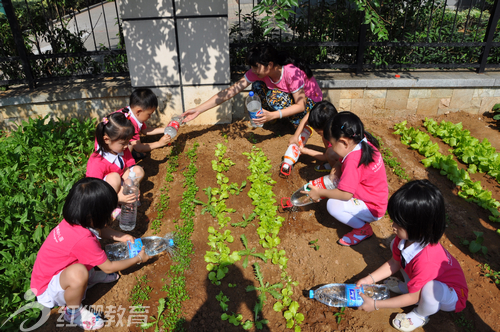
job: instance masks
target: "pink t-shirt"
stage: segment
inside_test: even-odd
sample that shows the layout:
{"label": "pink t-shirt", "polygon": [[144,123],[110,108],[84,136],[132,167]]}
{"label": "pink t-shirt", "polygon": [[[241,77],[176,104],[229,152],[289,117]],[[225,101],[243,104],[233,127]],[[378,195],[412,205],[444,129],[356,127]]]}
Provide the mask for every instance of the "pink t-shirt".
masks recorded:
{"label": "pink t-shirt", "polygon": [[322,92],[314,77],[308,78],[306,74],[303,71],[291,64],[288,64],[282,67],[281,76],[278,82],[274,82],[267,76],[261,79],[250,70],[246,72],[245,79],[250,83],[257,81],[264,81],[266,85],[269,89],[273,89],[277,88],[281,91],[292,94],[303,88],[306,96],[315,102],[318,102],[322,100]]}
{"label": "pink t-shirt", "polygon": [[[407,284],[410,293],[415,293],[422,289],[425,284],[432,280],[436,280],[441,282],[452,288],[456,291],[458,297],[455,312],[460,312],[465,308],[468,295],[468,289],[465,277],[462,268],[456,259],[439,243],[435,245],[430,244],[426,246],[410,261],[406,265],[404,269],[411,280]],[[402,239],[396,237],[393,243],[392,250],[394,259],[401,264],[401,252],[398,245]]]}
{"label": "pink t-shirt", "polygon": [[385,214],[388,202],[388,187],[385,167],[382,156],[372,144],[368,142],[376,152],[373,157],[374,161],[367,166],[363,165],[357,167],[361,158],[361,149],[359,144],[342,160],[341,171],[342,172],[338,186],[340,190],[352,193],[354,198],[362,200],[375,218],[380,218]]}
{"label": "pink t-shirt", "polygon": [[[104,179],[105,176],[111,173],[115,172],[122,176],[127,168],[135,165],[135,161],[128,147],[124,152],[122,158],[124,165],[122,170],[115,161],[110,159],[111,154],[107,153],[107,157],[101,155],[96,152],[92,153],[88,160],[87,167],[86,177],[93,177],[101,179]],[[112,157],[117,158],[117,155],[113,155]]]}
{"label": "pink t-shirt", "polygon": [[39,251],[35,261],[31,278],[31,288],[37,296],[41,294],[46,290],[51,279],[60,272],[69,266],[78,263],[85,265],[88,271],[95,266],[103,264],[107,259],[106,255],[95,235],[90,230],[78,225],[71,225],[63,219],[49,234]]}

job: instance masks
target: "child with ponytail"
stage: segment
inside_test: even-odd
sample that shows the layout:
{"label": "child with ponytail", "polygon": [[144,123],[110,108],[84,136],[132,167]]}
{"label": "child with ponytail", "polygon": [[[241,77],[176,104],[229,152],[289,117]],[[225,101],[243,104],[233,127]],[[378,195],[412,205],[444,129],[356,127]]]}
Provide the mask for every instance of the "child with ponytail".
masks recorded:
{"label": "child with ponytail", "polygon": [[369,133],[364,130],[364,126],[358,116],[350,112],[341,112],[334,116],[325,127],[324,133],[325,137],[332,145],[332,149],[340,158],[340,166],[332,172],[332,176],[339,178],[338,188],[329,190],[320,188],[310,185],[311,191],[302,193],[309,194],[310,199],[316,202],[322,197],[329,198],[327,205],[328,212],[339,221],[354,229],[339,240],[339,245],[350,246],[357,244],[373,235],[371,222],[381,219],[386,211],[388,199],[388,186],[384,162],[378,149],[379,145],[377,140]]}

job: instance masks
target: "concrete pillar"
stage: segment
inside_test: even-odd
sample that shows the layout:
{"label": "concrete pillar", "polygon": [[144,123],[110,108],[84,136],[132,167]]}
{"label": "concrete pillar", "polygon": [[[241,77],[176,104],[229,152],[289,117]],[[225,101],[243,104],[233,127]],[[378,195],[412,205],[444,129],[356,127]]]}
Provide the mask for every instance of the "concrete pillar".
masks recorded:
{"label": "concrete pillar", "polygon": [[[166,124],[172,115],[181,113],[197,105],[230,85],[228,18],[227,0],[146,0],[139,2],[135,0],[119,0],[119,10],[123,25],[132,88],[145,87],[151,88],[159,97],[159,123]],[[201,124],[230,123],[232,119],[231,114],[232,102],[227,102],[213,110],[205,113],[188,124]]]}

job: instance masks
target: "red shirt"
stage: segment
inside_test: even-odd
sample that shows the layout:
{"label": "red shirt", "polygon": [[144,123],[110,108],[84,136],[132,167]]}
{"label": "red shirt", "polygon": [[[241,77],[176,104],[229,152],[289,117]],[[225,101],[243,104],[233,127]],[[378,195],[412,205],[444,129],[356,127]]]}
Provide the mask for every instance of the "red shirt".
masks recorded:
{"label": "red shirt", "polygon": [[[456,305],[455,312],[460,312],[465,308],[468,295],[468,290],[465,277],[462,268],[456,259],[439,243],[435,245],[430,244],[426,246],[407,263],[404,270],[408,275],[411,280],[407,283],[409,293],[415,293],[422,289],[425,284],[432,280],[436,280],[441,282],[452,288],[456,291],[458,297],[458,301]],[[401,264],[401,250],[397,247],[401,240],[397,237],[393,240],[392,250],[394,259]]]}
{"label": "red shirt", "polygon": [[375,218],[379,218],[385,215],[388,202],[388,187],[386,174],[383,159],[380,153],[372,144],[368,142],[376,152],[373,156],[374,161],[367,166],[363,165],[357,167],[361,158],[361,149],[359,144],[342,160],[341,171],[342,171],[338,186],[340,190],[352,193],[354,198],[362,200]]}
{"label": "red shirt", "polygon": [[124,152],[122,158],[124,165],[123,169],[120,168],[116,162],[108,160],[110,155],[114,156],[115,158],[119,155],[113,155],[110,153],[105,153],[107,157],[101,155],[96,152],[92,153],[88,160],[87,167],[86,177],[93,177],[97,178],[102,179],[107,175],[114,172],[118,173],[122,177],[126,169],[134,165],[135,165],[135,160],[132,155],[128,147]]}
{"label": "red shirt", "polygon": [[63,219],[49,234],[39,251],[35,261],[31,278],[31,288],[38,297],[41,294],[46,290],[51,279],[60,272],[69,266],[78,263],[85,265],[88,270],[105,262],[107,257],[98,240],[94,234],[89,230],[79,225],[72,225]]}

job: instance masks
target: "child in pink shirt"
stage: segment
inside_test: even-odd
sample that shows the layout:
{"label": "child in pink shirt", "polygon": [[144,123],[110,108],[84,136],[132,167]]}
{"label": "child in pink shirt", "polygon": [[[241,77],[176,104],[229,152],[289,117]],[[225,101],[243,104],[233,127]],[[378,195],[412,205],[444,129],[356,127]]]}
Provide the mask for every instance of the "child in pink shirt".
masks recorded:
{"label": "child in pink shirt", "polygon": [[[134,127],[134,134],[130,141],[130,149],[135,159],[140,159],[146,157],[145,153],[157,148],[165,147],[171,140],[170,135],[164,135],[165,128],[149,128],[146,124],[146,122],[156,110],[158,106],[158,101],[156,96],[151,89],[145,88],[139,88],[134,90],[130,97],[129,104],[126,108],[130,113],[130,120]],[[158,141],[150,143],[145,143],[141,142],[140,133],[147,135],[163,135]]]}
{"label": "child in pink shirt", "polygon": [[[112,210],[117,206],[117,194],[109,184],[102,180],[94,178],[84,178],[77,182],[70,191],[66,199],[63,209],[63,220],[50,233],[37,254],[33,269],[30,287],[37,297],[37,301],[46,307],[65,306],[64,320],[87,330],[95,330],[103,327],[105,323],[102,318],[82,306],[82,301],[85,297],[86,290],[97,283],[108,283],[116,281],[119,277],[116,272],[147,261],[149,258],[143,246],[138,256],[129,259],[118,261],[109,261],[98,240],[101,237],[121,242],[134,241],[133,237],[105,226],[111,219]],[[95,265],[99,267],[100,271],[94,270]]]}
{"label": "child in pink shirt", "polygon": [[[142,167],[135,165],[135,161],[128,147],[130,139],[134,134],[134,127],[129,119],[131,113],[118,111],[103,118],[97,126],[95,134],[96,142],[96,151],[92,153],[88,161],[86,176],[102,179],[109,183],[115,190],[118,195],[118,204],[124,204],[133,203],[135,199],[135,194],[125,195],[123,193],[122,181],[128,178],[129,173],[132,168],[140,182],[144,176],[144,172]],[[119,213],[119,208],[113,212],[115,218]]]}
{"label": "child in pink shirt", "polygon": [[441,310],[459,312],[465,308],[468,295],[468,289],[463,271],[458,262],[439,242],[445,230],[446,224],[446,219],[444,199],[439,189],[427,180],[417,180],[405,184],[391,196],[388,206],[388,212],[393,223],[392,228],[396,236],[391,245],[393,257],[372,273],[358,281],[356,285],[371,284],[388,277],[400,270],[405,278],[405,282],[392,277],[385,281],[391,291],[401,295],[385,300],[374,300],[361,293],[364,303],[358,308],[369,312],[383,308],[398,308],[418,304],[416,308],[408,314],[397,314],[392,322],[394,327],[400,331],[412,331],[426,324],[429,320],[429,316]]}
{"label": "child in pink shirt", "polygon": [[328,197],[327,208],[329,213],[339,221],[353,228],[353,230],[345,235],[338,241],[340,245],[349,246],[357,244],[373,235],[373,231],[370,223],[382,218],[386,211],[388,195],[388,186],[384,163],[378,148],[378,141],[369,133],[364,130],[364,126],[358,116],[350,112],[340,112],[329,121],[324,130],[325,138],[331,142],[333,151],[340,157],[340,163],[333,168],[331,176],[339,178],[337,189],[327,190],[312,186],[310,192],[303,191],[314,201],[319,201],[321,197]]}

